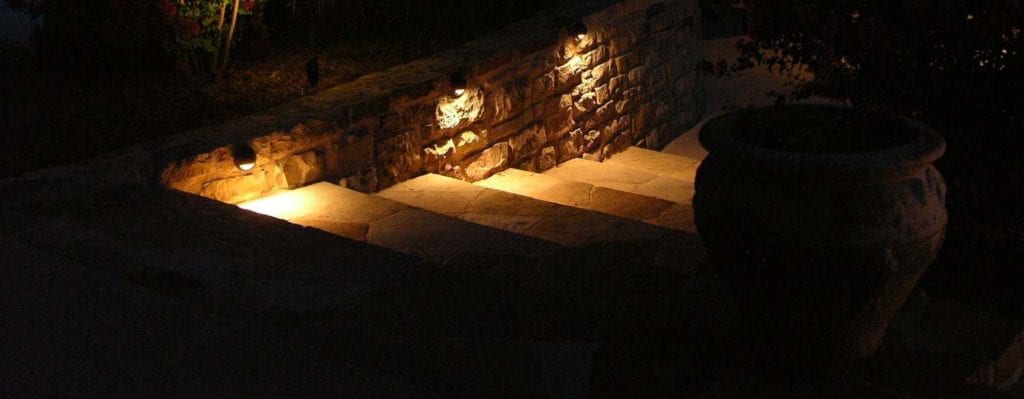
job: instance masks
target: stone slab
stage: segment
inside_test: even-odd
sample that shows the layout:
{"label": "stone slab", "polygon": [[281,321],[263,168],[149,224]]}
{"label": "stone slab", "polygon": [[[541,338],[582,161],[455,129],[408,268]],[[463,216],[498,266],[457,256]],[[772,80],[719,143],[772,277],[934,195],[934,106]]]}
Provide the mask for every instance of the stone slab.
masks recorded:
{"label": "stone slab", "polygon": [[607,188],[542,174],[515,169],[509,169],[474,184],[482,186],[559,204],[596,211],[683,231],[695,232],[691,210],[687,211],[690,206],[665,200]]}
{"label": "stone slab", "polygon": [[240,204],[240,208],[286,220],[296,224],[320,229],[331,233],[398,251],[424,257],[440,263],[467,251],[489,253],[496,256],[507,255],[539,257],[556,251],[557,245],[417,208],[379,196],[362,193],[325,182],[316,184]]}
{"label": "stone slab", "polygon": [[70,259],[13,239],[0,239],[0,307],[2,315],[0,338],[0,397],[146,397],[161,396],[180,397],[280,395],[373,397],[380,394],[383,386],[408,384],[385,376],[384,371],[364,369],[348,359],[338,361],[308,350],[273,329],[252,320],[205,312],[176,298],[152,291],[104,270],[104,266],[87,259]]}
{"label": "stone slab", "polygon": [[699,142],[698,136],[700,131],[710,118],[721,114],[721,112],[712,115],[701,120],[696,125],[660,150],[664,153],[682,156],[693,159],[702,160],[708,155],[708,152]]}
{"label": "stone slab", "polygon": [[690,204],[692,200],[694,189],[693,183],[666,176],[659,176],[642,171],[611,164],[597,162],[581,159],[573,159],[547,171],[543,174],[567,180],[579,181],[598,186],[666,200],[681,204]]}
{"label": "stone slab", "polygon": [[603,161],[603,163],[635,169],[659,176],[669,177],[689,182],[694,182],[696,170],[700,163],[700,159],[659,152],[636,147],[630,147],[625,150]]}
{"label": "stone slab", "polygon": [[593,211],[567,206],[501,191],[438,175],[429,174],[401,183],[377,194],[383,197],[476,223],[565,245],[577,246],[590,243],[658,240],[672,234],[672,230]]}

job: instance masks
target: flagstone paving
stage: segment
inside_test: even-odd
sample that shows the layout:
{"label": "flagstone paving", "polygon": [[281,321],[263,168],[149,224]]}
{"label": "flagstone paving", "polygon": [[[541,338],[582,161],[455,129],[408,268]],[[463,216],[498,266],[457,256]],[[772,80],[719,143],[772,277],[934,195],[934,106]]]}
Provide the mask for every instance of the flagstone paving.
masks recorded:
{"label": "flagstone paving", "polygon": [[608,188],[577,181],[567,180],[553,176],[514,169],[508,169],[476,183],[478,185],[550,202],[609,214],[683,231],[696,232],[692,220],[692,207],[687,204],[681,204],[661,199]]}
{"label": "flagstone paving", "polygon": [[694,191],[693,183],[672,177],[662,176],[627,167],[580,159],[573,159],[544,172],[543,174],[569,180],[575,180],[598,186],[666,200],[682,204],[687,204],[691,203]]}

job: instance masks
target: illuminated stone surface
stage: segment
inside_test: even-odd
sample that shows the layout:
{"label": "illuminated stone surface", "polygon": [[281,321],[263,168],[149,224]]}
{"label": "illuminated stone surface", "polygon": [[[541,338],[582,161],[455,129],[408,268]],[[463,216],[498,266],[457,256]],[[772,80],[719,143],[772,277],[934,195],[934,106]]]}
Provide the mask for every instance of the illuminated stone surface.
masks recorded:
{"label": "illuminated stone surface", "polygon": [[516,169],[509,169],[474,184],[559,204],[605,213],[683,231],[695,232],[692,217],[692,208],[687,204],[680,204],[665,200],[597,186],[577,181],[567,180],[548,175],[529,172]]}
{"label": "illuminated stone surface", "polygon": [[[659,149],[699,120],[704,111],[704,77],[695,70],[702,58],[698,44],[699,20],[697,0],[627,0],[620,2],[577,2],[536,16],[446,52],[366,76],[248,118],[193,133],[194,144],[167,147],[160,180],[166,186],[230,203],[255,199],[280,189],[298,187],[326,179],[346,180],[347,187],[371,193],[427,172],[475,182],[508,168],[544,171],[561,161],[582,157],[599,160],[634,145]],[[242,141],[252,143],[259,156],[254,174],[241,173],[217,146]],[[561,20],[580,19],[588,25],[587,37],[579,42],[564,36]],[[449,77],[456,69],[465,75],[468,89],[459,97],[451,96]]]}
{"label": "illuminated stone surface", "polygon": [[562,164],[557,167],[544,172],[543,174],[569,180],[575,180],[598,186],[666,200],[682,204],[690,204],[693,194],[693,183],[669,177],[655,175],[631,168],[580,159],[574,159]]}
{"label": "illuminated stone surface", "polygon": [[400,184],[380,192],[379,196],[468,221],[562,244],[576,246],[588,243],[651,240],[671,235],[670,230],[583,209],[565,206],[475,185],[458,180],[437,175],[426,175]]}
{"label": "illuminated stone surface", "polygon": [[549,243],[409,206],[386,198],[362,193],[324,182],[240,204],[241,208],[282,219],[304,226],[314,227],[341,236],[406,253],[418,255],[440,263],[469,251],[499,255],[503,254],[534,258],[542,257],[555,251],[557,246]]}
{"label": "illuminated stone surface", "polygon": [[660,176],[669,177],[689,182],[694,182],[696,170],[699,165],[700,160],[634,147],[630,147],[624,151],[616,154],[602,162],[606,164],[629,168]]}

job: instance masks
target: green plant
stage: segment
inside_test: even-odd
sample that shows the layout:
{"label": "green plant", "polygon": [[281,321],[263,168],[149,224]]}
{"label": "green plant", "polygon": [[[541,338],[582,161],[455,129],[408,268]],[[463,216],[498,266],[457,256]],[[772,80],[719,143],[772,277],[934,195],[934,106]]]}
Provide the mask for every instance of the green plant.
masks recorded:
{"label": "green plant", "polygon": [[216,74],[222,73],[229,63],[232,48],[237,38],[236,33],[243,24],[239,24],[239,17],[262,18],[261,8],[267,0],[159,0],[158,5],[175,29],[175,40],[166,47],[177,56],[180,68],[188,72],[202,72]]}

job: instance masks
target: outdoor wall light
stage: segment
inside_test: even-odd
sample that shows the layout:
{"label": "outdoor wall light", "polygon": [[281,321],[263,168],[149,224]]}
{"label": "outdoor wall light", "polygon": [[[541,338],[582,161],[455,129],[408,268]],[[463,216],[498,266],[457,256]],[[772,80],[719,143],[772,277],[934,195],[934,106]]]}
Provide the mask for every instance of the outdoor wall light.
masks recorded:
{"label": "outdoor wall light", "polygon": [[577,21],[573,26],[571,32],[574,37],[575,41],[579,42],[586,38],[587,32],[588,34],[588,29],[586,25],[581,22]]}
{"label": "outdoor wall light", "polygon": [[233,145],[231,151],[234,163],[237,168],[243,171],[249,171],[254,168],[256,160],[256,153],[252,148],[252,147],[244,143]]}
{"label": "outdoor wall light", "polygon": [[449,81],[451,88],[451,92],[455,97],[459,97],[463,95],[467,88],[467,81],[465,76],[461,73],[456,72],[452,74]]}

